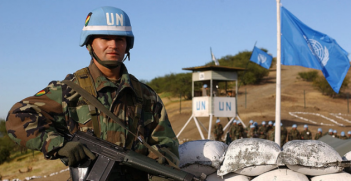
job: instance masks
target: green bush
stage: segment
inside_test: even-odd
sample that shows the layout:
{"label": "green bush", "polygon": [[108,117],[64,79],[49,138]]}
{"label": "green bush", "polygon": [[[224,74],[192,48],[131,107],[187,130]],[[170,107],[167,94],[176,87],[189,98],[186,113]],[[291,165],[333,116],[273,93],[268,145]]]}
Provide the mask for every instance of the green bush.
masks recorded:
{"label": "green bush", "polygon": [[344,79],[339,91],[339,94],[335,93],[333,89],[331,87],[327,81],[324,76],[319,76],[314,80],[313,85],[315,87],[320,91],[323,93],[321,94],[327,95],[334,98],[334,97],[338,96],[341,92],[347,88],[350,82],[349,78],[347,77]]}
{"label": "green bush", "polygon": [[318,71],[314,70],[306,72],[299,72],[298,75],[305,81],[311,82],[315,80],[318,76]]}
{"label": "green bush", "polygon": [[4,147],[0,147],[0,164],[4,163],[10,156],[10,151],[9,149]]}

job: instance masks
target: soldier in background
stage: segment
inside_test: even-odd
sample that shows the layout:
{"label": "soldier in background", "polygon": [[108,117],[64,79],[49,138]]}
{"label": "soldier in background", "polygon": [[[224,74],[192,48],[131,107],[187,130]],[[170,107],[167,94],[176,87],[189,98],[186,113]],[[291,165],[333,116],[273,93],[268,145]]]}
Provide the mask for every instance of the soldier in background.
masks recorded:
{"label": "soldier in background", "polygon": [[301,133],[301,140],[312,140],[312,134],[308,128],[308,126],[306,123],[304,126],[304,129]]}
{"label": "soldier in background", "polygon": [[292,128],[288,134],[288,141],[296,140],[300,140],[301,137],[299,131],[297,130],[297,126],[298,125],[294,124],[293,123]]}
{"label": "soldier in background", "polygon": [[275,129],[273,127],[273,123],[274,122],[270,121],[269,120],[268,125],[266,132],[267,134],[270,130]]}
{"label": "soldier in background", "polygon": [[[267,138],[267,139],[271,141],[275,141],[275,129],[273,127],[271,128],[268,127]],[[272,123],[270,120],[269,124]],[[275,122],[274,125],[275,127]]]}
{"label": "soldier in background", "polygon": [[346,136],[344,131],[342,131],[340,135],[339,139],[345,140],[348,139],[347,136]]}
{"label": "soldier in background", "polygon": [[337,130],[334,130],[333,133],[332,137],[336,138],[340,138],[339,137],[337,134]]}
{"label": "soldier in background", "polygon": [[233,141],[235,140],[235,133],[237,129],[238,125],[237,127],[237,122],[234,118],[232,126],[230,128],[229,134],[232,142]]}
{"label": "soldier in background", "polygon": [[216,123],[214,126],[214,130],[215,140],[217,141],[221,141],[221,138],[223,134],[223,127],[221,123],[220,124],[220,119],[217,118]]}
{"label": "soldier in background", "polygon": [[351,131],[348,131],[348,135],[347,136],[349,140],[351,137]]}
{"label": "soldier in background", "polygon": [[244,138],[243,137],[244,129],[241,121],[239,120],[238,119],[237,124],[238,126],[236,131],[235,134],[236,139]]}
{"label": "soldier in background", "polygon": [[287,129],[284,127],[282,123],[281,124],[281,142],[280,146],[282,147],[286,142],[287,137],[288,133]]}
{"label": "soldier in background", "polygon": [[323,136],[322,129],[323,128],[318,128],[318,133],[316,134],[314,139],[317,140]]}
{"label": "soldier in background", "polygon": [[328,133],[325,133],[331,136],[333,136],[333,129],[329,129]]}
{"label": "soldier in background", "polygon": [[263,121],[262,120],[261,127],[258,128],[258,132],[259,138],[264,139],[266,139],[266,129],[267,131],[266,123],[267,122]]}
{"label": "soldier in background", "polygon": [[255,130],[255,125],[250,125],[250,128],[247,134],[247,138],[257,138],[258,136]]}
{"label": "soldier in background", "polygon": [[249,124],[245,130],[246,136],[247,137],[248,137],[248,133],[251,128],[251,124],[252,126],[254,122],[252,121],[254,120],[250,120],[249,123]]}

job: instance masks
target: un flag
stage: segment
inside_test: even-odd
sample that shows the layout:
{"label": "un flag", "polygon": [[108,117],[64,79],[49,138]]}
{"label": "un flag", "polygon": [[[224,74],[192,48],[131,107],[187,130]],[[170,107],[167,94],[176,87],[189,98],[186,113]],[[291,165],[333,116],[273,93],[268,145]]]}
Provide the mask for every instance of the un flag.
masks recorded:
{"label": "un flag", "polygon": [[335,40],[327,35],[314,30],[308,27],[287,10],[283,7],[281,7],[281,47],[282,65],[296,65],[316,69],[321,70],[329,84],[336,93],[339,93],[341,85],[349,69],[350,65],[347,52],[337,44]]}
{"label": "un flag", "polygon": [[258,48],[255,46],[254,45],[254,49],[250,58],[251,61],[256,63],[261,66],[267,69],[269,69],[271,65],[273,57],[262,50]]}

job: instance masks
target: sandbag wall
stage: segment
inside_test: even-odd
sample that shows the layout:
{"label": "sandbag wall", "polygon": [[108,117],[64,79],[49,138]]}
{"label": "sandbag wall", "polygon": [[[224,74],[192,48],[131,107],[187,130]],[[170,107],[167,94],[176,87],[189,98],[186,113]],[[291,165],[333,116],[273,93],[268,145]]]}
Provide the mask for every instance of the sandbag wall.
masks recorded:
{"label": "sandbag wall", "polygon": [[299,180],[325,181],[332,180],[351,180],[351,174],[344,171],[350,171],[350,167],[345,168],[337,165],[342,161],[350,160],[351,151],[342,158],[334,149],[322,141],[314,140],[296,140],[288,142],[281,148],[275,142],[263,139],[255,138],[245,138],[236,140],[229,145],[222,142],[210,140],[199,140],[187,142],[179,146],[180,162],[179,167],[183,170],[193,174],[199,177],[203,173],[207,175],[206,181],[219,181],[223,180],[228,181],[234,180],[239,181],[244,181],[251,180],[255,181],[276,180],[292,181]]}

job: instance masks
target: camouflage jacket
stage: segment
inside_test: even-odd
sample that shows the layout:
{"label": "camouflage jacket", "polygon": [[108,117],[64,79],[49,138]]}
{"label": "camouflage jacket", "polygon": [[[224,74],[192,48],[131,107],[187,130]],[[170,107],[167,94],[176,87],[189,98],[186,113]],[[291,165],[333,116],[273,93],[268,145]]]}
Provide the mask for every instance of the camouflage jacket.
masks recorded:
{"label": "camouflage jacket", "polygon": [[296,129],[291,129],[291,130],[288,134],[288,141],[295,140],[300,140],[301,138],[299,131]]}
{"label": "camouflage jacket", "polygon": [[249,129],[247,134],[247,138],[257,138],[258,136],[255,129],[253,128],[251,129]]}
{"label": "camouflage jacket", "polygon": [[223,133],[223,128],[222,124],[215,124],[214,127],[214,135],[218,136],[222,136],[224,132]]}
{"label": "camouflage jacket", "polygon": [[[131,79],[137,80],[132,76],[128,72],[123,64],[121,68],[121,77],[119,82],[114,83],[107,79],[93,63],[88,66],[97,94],[97,99],[107,108],[119,118],[121,122],[124,122],[129,131],[124,130],[122,127],[109,118],[103,113],[98,110],[98,122],[100,129],[100,138],[147,156],[156,160],[157,156],[151,152],[136,139],[130,132],[132,132],[143,137],[151,146],[158,150],[166,148],[166,152],[160,151],[169,158],[177,165],[179,160],[178,147],[179,143],[173,131],[164,106],[161,100],[155,92],[147,86],[141,83],[142,99],[141,119],[136,120],[136,105],[137,97],[135,88],[132,85]],[[7,117],[6,126],[9,135],[16,143],[29,148],[41,151],[47,159],[54,159],[58,158],[57,151],[64,145],[66,141],[61,133],[73,133],[79,130],[86,131],[93,127],[87,103],[78,93],[66,85],[59,81],[51,81],[47,87],[33,96],[27,98],[15,104],[11,109]],[[77,83],[77,78],[72,74],[68,74],[65,79]],[[160,105],[158,113],[155,109],[156,104]]]}
{"label": "camouflage jacket", "polygon": [[345,140],[348,139],[347,136],[339,136],[339,139]]}
{"label": "camouflage jacket", "polygon": [[259,138],[264,139],[266,139],[266,135],[267,127],[266,126],[263,126],[259,127],[257,132],[259,136]]}
{"label": "camouflage jacket", "polygon": [[304,140],[312,140],[312,134],[308,129],[306,130],[301,131],[300,136],[301,134],[301,139]]}
{"label": "camouflage jacket", "polygon": [[316,133],[315,138],[313,139],[317,140],[323,136],[324,136],[323,133],[318,133],[320,132]]}

